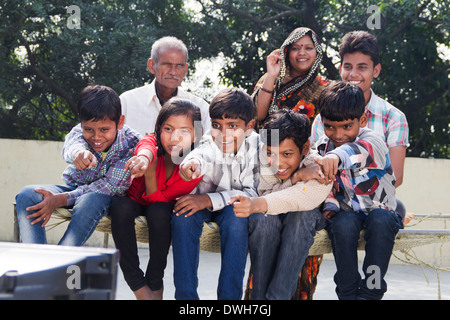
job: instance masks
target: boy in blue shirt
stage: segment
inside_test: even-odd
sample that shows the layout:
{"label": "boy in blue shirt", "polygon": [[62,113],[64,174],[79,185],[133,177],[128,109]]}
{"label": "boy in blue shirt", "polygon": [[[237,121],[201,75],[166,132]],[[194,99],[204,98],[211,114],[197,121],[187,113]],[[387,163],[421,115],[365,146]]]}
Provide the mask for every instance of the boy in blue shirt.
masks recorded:
{"label": "boy in blue shirt", "polygon": [[103,86],[88,86],[81,92],[78,104],[80,124],[74,127],[66,137],[63,150],[64,159],[71,163],[64,172],[62,178],[66,185],[32,185],[24,187],[16,197],[17,215],[22,242],[27,243],[46,244],[45,226],[56,208],[63,207],[73,207],[71,220],[65,233],[59,243],[60,245],[77,246],[83,245],[92,234],[101,218],[106,215],[111,204],[114,196],[124,194],[131,182],[129,170],[125,170],[125,164],[131,156],[130,149],[134,149],[142,135],[123,125],[125,119],[121,113],[120,97],[111,88]]}

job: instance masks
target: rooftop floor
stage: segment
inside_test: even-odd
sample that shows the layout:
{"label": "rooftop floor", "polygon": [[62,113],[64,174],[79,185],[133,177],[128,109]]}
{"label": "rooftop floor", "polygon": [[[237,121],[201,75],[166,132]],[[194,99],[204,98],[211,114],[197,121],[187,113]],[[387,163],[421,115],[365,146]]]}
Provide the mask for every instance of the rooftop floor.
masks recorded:
{"label": "rooftop floor", "polygon": [[[405,265],[391,264],[386,275],[385,279],[388,285],[388,290],[384,296],[384,300],[438,300],[438,276],[436,270],[430,268],[410,265]],[[198,292],[201,300],[217,300],[216,290],[220,266],[220,254],[201,251],[199,267],[199,285]],[[337,300],[333,278],[335,271],[335,264],[333,260],[324,259],[320,268],[320,272],[318,278],[318,283],[314,297],[315,300]],[[170,249],[164,280],[164,299],[169,300],[174,300],[173,269],[173,263],[172,252]],[[122,272],[119,267],[116,300],[135,300],[134,295],[124,280]],[[450,272],[440,272],[440,287],[442,300],[450,300]],[[139,251],[141,267],[144,270],[148,262],[148,249],[142,247]],[[248,259],[246,275],[247,275],[250,263]],[[244,285],[247,283],[245,278]]]}

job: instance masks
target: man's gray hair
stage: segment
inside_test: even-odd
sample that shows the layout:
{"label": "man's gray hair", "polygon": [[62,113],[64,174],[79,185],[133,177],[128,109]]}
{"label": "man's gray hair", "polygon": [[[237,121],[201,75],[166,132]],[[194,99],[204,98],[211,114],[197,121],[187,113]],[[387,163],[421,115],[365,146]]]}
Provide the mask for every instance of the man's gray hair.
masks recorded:
{"label": "man's gray hair", "polygon": [[176,49],[182,51],[186,58],[186,64],[188,60],[188,51],[186,46],[182,41],[175,37],[171,36],[167,36],[161,38],[154,42],[152,46],[151,52],[151,56],[150,58],[154,60],[156,65],[156,63],[158,63],[159,58],[159,54],[162,49]]}

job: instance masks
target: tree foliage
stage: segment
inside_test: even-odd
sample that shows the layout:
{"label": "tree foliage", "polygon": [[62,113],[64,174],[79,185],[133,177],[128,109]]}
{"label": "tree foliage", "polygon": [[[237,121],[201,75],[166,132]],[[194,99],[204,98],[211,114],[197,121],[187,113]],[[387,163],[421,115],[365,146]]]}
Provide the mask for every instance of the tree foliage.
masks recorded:
{"label": "tree foliage", "polygon": [[[342,36],[350,30],[368,30],[367,21],[373,17],[367,10],[374,2],[367,0],[326,1],[322,0],[283,0],[279,1],[261,0],[196,0],[184,1],[174,0],[70,1],[81,9],[81,29],[67,28],[67,2],[58,0],[44,1],[1,0],[0,9],[0,137],[60,140],[76,122],[76,104],[78,93],[88,82],[111,86],[119,93],[142,84],[152,78],[145,66],[152,42],[163,35],[175,35],[188,45],[191,66],[196,60],[213,58],[220,54],[226,58],[220,76],[225,85],[241,87],[251,92],[255,83],[264,72],[266,55],[280,46],[286,37],[295,27],[306,26],[316,31],[321,39],[325,53],[321,73],[332,79],[339,79],[337,50]],[[380,27],[369,31],[377,36],[381,50],[382,66],[381,77],[374,82],[374,91],[406,113],[410,128],[410,145],[407,156],[450,157],[449,94],[449,1],[414,0],[382,1],[376,3],[380,16]],[[198,86],[210,86],[211,82],[206,81]]]}
{"label": "tree foliage", "polygon": [[[70,1],[80,8],[81,25],[79,29],[69,29],[67,24],[72,12],[67,12],[67,2],[58,0],[48,1],[33,1],[9,0],[0,6],[0,62],[1,78],[0,109],[1,115],[0,132],[2,137],[61,140],[65,134],[77,121],[77,98],[81,89],[90,83],[108,85],[119,93],[140,85],[149,80],[149,74],[146,65],[152,43],[158,38],[164,35],[184,36],[183,25],[186,21],[182,11],[183,5],[182,1],[141,0],[105,1]],[[167,30],[165,24],[175,26]]]}
{"label": "tree foliage", "polygon": [[271,51],[280,46],[286,37],[297,26],[307,26],[314,30],[322,40],[324,55],[322,73],[331,79],[339,79],[338,69],[339,59],[337,54],[341,37],[347,32],[355,30],[366,30],[376,35],[380,45],[382,70],[380,78],[374,81],[373,90],[406,114],[410,128],[410,146],[407,150],[407,156],[438,157],[450,158],[450,101],[449,70],[450,50],[449,45],[450,5],[449,1],[413,1],[409,0],[391,1],[381,1],[377,3],[380,25],[372,31],[368,29],[368,20],[373,21],[373,12],[367,10],[375,2],[360,0],[332,1],[317,0],[295,1],[289,0],[275,1],[197,0],[202,4],[203,22],[208,25],[207,29],[220,34],[213,46],[233,60],[223,68],[222,77],[226,83],[245,88],[251,92],[255,83],[265,70],[265,58]]}

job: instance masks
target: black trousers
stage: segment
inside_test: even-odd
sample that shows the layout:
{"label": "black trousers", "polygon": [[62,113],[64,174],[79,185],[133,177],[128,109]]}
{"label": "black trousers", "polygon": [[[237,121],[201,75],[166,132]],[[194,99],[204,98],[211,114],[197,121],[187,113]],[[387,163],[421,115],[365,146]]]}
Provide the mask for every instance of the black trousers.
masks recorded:
{"label": "black trousers", "polygon": [[[124,275],[125,280],[133,292],[147,284],[152,291],[162,289],[163,283],[164,271],[167,264],[167,257],[171,241],[171,216],[174,206],[170,203],[159,202],[146,207],[127,197],[116,197],[110,209],[112,234],[116,247],[120,252],[120,260],[119,264]],[[139,260],[134,223],[135,218],[139,216],[145,216],[148,224],[149,240],[149,262],[145,274],[139,267]]]}

